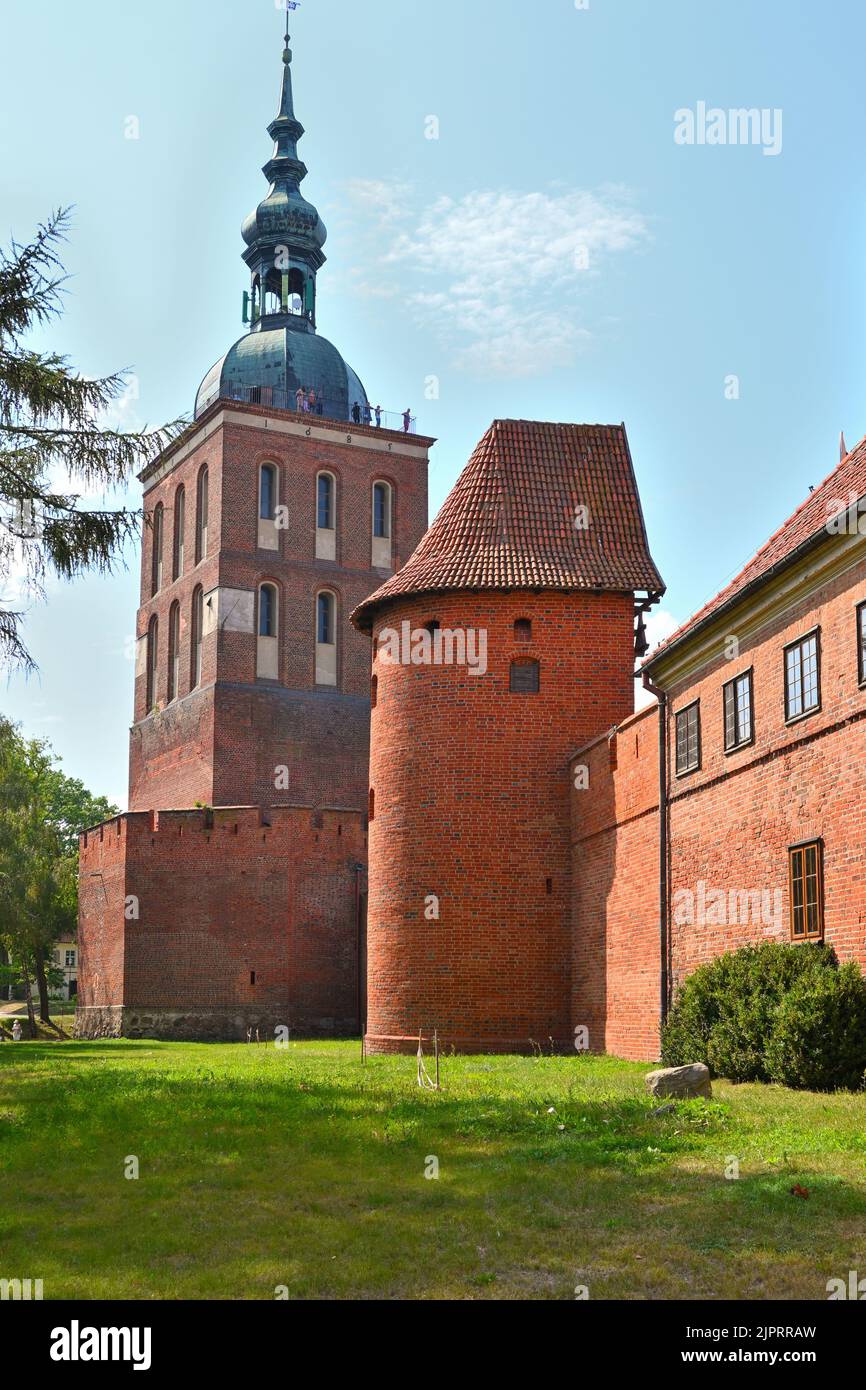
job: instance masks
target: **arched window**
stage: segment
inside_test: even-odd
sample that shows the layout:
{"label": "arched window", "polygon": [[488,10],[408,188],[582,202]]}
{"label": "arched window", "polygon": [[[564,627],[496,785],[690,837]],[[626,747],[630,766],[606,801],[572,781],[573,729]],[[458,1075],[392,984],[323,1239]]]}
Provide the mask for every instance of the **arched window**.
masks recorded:
{"label": "arched window", "polygon": [[174,518],[173,565],[173,580],[176,581],[183,576],[185,559],[185,489],[181,484],[175,493]]}
{"label": "arched window", "polygon": [[204,466],[199,473],[197,488],[196,526],[196,564],[200,563],[208,554],[209,504],[209,474],[208,467]]}
{"label": "arched window", "polygon": [[152,595],[156,595],[161,590],[163,581],[164,510],[163,504],[159,502],[155,508],[153,518],[152,584]]}
{"label": "arched window", "polygon": [[178,697],[179,689],[180,661],[180,604],[176,600],[171,606],[169,617],[168,683],[168,701],[171,702]]}
{"label": "arched window", "polygon": [[262,521],[274,521],[278,502],[278,479],[277,470],[273,464],[263,464],[260,470],[259,503],[259,516]]}
{"label": "arched window", "polygon": [[324,473],[318,476],[317,485],[317,529],[322,530],[334,530],[334,480],[332,475]]}
{"label": "arched window", "polygon": [[532,621],[525,619],[518,619],[514,625],[515,641],[528,643],[532,641]]}
{"label": "arched window", "polygon": [[336,480],[332,473],[321,473],[317,476],[316,509],[316,558],[332,561],[337,559],[336,532]]}
{"label": "arched window", "polygon": [[318,629],[317,642],[323,645],[333,645],[335,640],[334,608],[335,608],[334,596],[328,593],[321,593],[318,597],[318,614],[317,619]]}
{"label": "arched window", "polygon": [[510,671],[510,691],[514,693],[531,694],[540,693],[540,664],[536,661],[525,659],[512,661]]}
{"label": "arched window", "polygon": [[196,689],[200,685],[202,677],[202,655],[204,610],[203,605],[203,590],[201,586],[197,586],[193,593],[192,604],[191,643],[191,689]]}
{"label": "arched window", "polygon": [[260,585],[258,596],[258,622],[257,659],[256,672],[257,678],[277,681],[279,677],[279,606],[278,591],[275,585],[268,583]]}
{"label": "arched window", "polygon": [[373,675],[371,683],[371,708],[374,709],[377,707],[378,699],[378,677]]}
{"label": "arched window", "polygon": [[154,615],[150,620],[147,637],[147,654],[146,675],[147,679],[146,692],[146,713],[151,713],[156,705],[158,682],[158,618]]}
{"label": "arched window", "polygon": [[378,482],[374,485],[373,496],[373,534],[375,538],[384,539],[391,539],[391,488],[389,484],[382,482]]}
{"label": "arched window", "polygon": [[266,638],[275,638],[277,634],[277,610],[278,606],[277,589],[272,585],[266,584],[261,586],[259,593],[259,636]]}
{"label": "arched window", "polygon": [[316,681],[318,685],[337,686],[337,624],[336,620],[337,608],[335,594],[328,592],[322,592],[317,595],[316,604]]}

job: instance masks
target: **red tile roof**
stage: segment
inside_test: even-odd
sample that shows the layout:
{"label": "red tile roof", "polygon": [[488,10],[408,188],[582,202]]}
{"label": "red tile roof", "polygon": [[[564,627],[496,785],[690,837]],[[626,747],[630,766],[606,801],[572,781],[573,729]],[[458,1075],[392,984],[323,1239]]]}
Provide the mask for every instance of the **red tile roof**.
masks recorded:
{"label": "red tile roof", "polygon": [[723,610],[752,587],[791,560],[800,549],[824,535],[831,535],[826,530],[827,523],[834,515],[848,507],[851,493],[858,499],[866,496],[866,438],[842,461],[774,534],[732,581],[656,649],[644,663],[643,669],[652,666],[662,654],[679,644],[711,618]]}
{"label": "red tile roof", "polygon": [[[406,566],[357,608],[351,619],[360,630],[371,630],[374,611],[381,605],[402,596],[465,590],[599,590],[664,592],[664,584],[650,555],[636,481],[624,426],[558,424],[532,421],[496,420],[477,447],[437,517]],[[576,523],[580,506],[588,508],[589,525],[581,530]]]}

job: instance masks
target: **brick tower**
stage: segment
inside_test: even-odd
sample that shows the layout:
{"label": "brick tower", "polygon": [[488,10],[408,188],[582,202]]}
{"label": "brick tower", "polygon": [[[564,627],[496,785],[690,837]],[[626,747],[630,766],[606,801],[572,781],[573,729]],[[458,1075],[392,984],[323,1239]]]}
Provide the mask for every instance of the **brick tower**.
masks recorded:
{"label": "brick tower", "polygon": [[406,1045],[396,1041],[434,1030],[460,1050],[522,1050],[532,1044],[568,1048],[572,1034],[571,983],[569,756],[584,741],[632,713],[636,608],[645,609],[664,587],[650,555],[624,428],[497,421],[482,441],[412,560],[354,612],[354,623],[374,639],[368,939],[368,1047],[382,1052]]}
{"label": "brick tower", "polygon": [[197,394],[194,427],[142,475],[145,511],[134,718],[130,751],[130,810],[268,804],[279,801],[365,810],[369,745],[368,647],[348,622],[352,609],[407,559],[426,529],[428,440],[406,430],[376,427],[364,387],[333,346],[316,332],[317,282],[327,233],[317,211],[299,192],[306,171],[296,148],[304,129],[295,118],[288,35],[279,113],[269,128],[275,150],[264,170],[271,189],[242,228],[252,285],[243,302],[250,329],[208,373]]}
{"label": "brick tower", "polygon": [[372,408],[359,378],[317,329],[317,282],[327,233],[317,211],[299,191],[307,171],[296,150],[303,130],[294,113],[291,59],[287,34],[279,112],[269,128],[275,149],[265,168],[269,193],[242,227],[251,288],[243,295],[247,332],[207,374],[197,394],[194,423],[142,476],[145,515],[130,770],[130,813],[81,837],[78,1034],[235,1039],[283,1025],[310,1036],[357,1032],[363,1021],[364,911],[370,710],[369,643],[349,623],[351,610],[406,561],[426,530],[428,439],[415,434],[413,420]]}

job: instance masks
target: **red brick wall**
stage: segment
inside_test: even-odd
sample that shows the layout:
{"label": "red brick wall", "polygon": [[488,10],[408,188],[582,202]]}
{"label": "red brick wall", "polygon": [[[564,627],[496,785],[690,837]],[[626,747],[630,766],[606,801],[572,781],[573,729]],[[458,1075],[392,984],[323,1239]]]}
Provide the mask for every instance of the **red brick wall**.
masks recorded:
{"label": "red brick wall", "polygon": [[[463,667],[394,666],[377,659],[378,701],[373,716],[371,786],[375,794],[375,815],[370,828],[371,857],[368,944],[368,1037],[375,1048],[375,1038],[433,1029],[467,1047],[527,1047],[529,1038],[544,1046],[570,1046],[570,877],[568,759],[574,747],[633,708],[633,601],[631,595],[493,594],[409,599],[378,617],[375,636],[408,620],[415,629],[435,619],[445,628],[485,629],[488,634],[488,674],[475,678]],[[509,693],[510,659],[527,655],[541,662],[541,688],[538,696]],[[516,642],[513,623],[523,617],[533,622],[533,643]],[[425,898],[432,893],[440,897],[440,921],[425,921]]]}
{"label": "red brick wall", "polygon": [[660,1003],[659,861],[658,834],[658,709],[652,706],[622,723],[614,736],[606,734],[576,754],[572,764],[572,1025],[587,1028],[589,1049],[641,1060],[657,1058]]}
{"label": "red brick wall", "polygon": [[[671,773],[671,881],[673,910],[685,902],[674,895],[686,889],[696,895],[701,881],[708,889],[782,892],[782,921],[751,920],[722,922],[672,926],[672,966],[677,983],[703,961],[753,940],[789,938],[788,847],[809,838],[824,838],[826,937],[842,959],[856,958],[866,968],[866,877],[862,852],[866,815],[863,808],[863,750],[866,733],[866,691],[858,687],[855,605],[866,598],[866,561],[751,639],[741,640],[739,658],[728,662],[722,654],[695,678],[672,689],[671,715],[697,698],[701,699],[702,768],[680,779]],[[817,625],[821,629],[821,711],[792,724],[785,725],[783,648]],[[750,667],[754,668],[755,745],[726,756],[723,748],[722,690],[724,683]],[[670,718],[670,759],[674,759],[674,718]]]}
{"label": "red brick wall", "polygon": [[[356,908],[356,867],[366,860],[364,817],[340,812],[277,807],[263,816],[257,809],[216,810],[211,822],[200,812],[129,815],[81,839],[82,904],[81,949],[82,1008],[123,1007],[125,1019],[138,1025],[146,1015],[161,1034],[160,1016],[203,1015],[209,1034],[242,1035],[235,1022],[257,1017],[309,1034],[351,1033],[357,1029],[359,959]],[[124,919],[124,899],[135,899],[138,915]],[[104,882],[106,894],[100,907],[96,887]]]}

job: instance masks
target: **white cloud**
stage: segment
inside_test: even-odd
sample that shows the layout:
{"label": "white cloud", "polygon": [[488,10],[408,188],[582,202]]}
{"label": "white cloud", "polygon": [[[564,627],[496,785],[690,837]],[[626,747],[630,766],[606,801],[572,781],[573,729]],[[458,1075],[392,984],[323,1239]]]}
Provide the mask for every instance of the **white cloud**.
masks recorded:
{"label": "white cloud", "polygon": [[523,376],[549,372],[552,368],[572,365],[579,350],[591,340],[591,330],[577,318],[580,290],[599,275],[610,257],[637,249],[648,240],[647,218],[633,208],[625,190],[609,187],[595,192],[557,188],[548,192],[474,191],[458,199],[443,196],[421,211],[413,208],[413,191],[406,185],[355,180],[348,191],[359,210],[370,214],[387,238],[383,260],[392,278],[386,284],[399,287],[402,298],[453,352],[454,365],[480,375]]}

